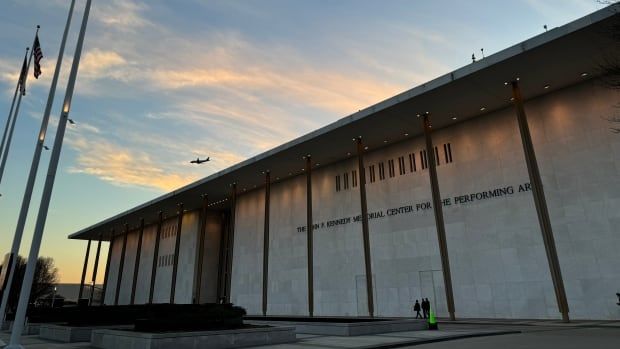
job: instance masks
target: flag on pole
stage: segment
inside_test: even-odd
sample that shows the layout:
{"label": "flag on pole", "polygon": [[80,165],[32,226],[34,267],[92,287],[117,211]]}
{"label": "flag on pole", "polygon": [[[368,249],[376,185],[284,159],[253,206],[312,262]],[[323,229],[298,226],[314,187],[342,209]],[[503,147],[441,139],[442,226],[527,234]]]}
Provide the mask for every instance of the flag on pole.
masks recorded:
{"label": "flag on pole", "polygon": [[20,93],[21,91],[22,96],[25,96],[26,92],[25,83],[26,83],[27,73],[27,59],[26,61],[27,54],[25,55],[23,64],[19,79]]}
{"label": "flag on pole", "polygon": [[35,38],[35,40],[33,49],[34,57],[34,76],[37,80],[41,73],[41,67],[40,62],[43,57],[43,56],[38,36],[38,34]]}

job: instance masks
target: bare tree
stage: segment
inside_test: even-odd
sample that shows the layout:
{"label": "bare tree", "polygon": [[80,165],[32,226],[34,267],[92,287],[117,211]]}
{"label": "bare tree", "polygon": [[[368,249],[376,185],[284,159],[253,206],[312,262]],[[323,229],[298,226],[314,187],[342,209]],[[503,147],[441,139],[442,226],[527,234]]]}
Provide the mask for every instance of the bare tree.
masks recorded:
{"label": "bare tree", "polygon": [[[39,257],[37,261],[32,289],[30,294],[29,303],[32,303],[38,299],[47,297],[52,295],[54,287],[58,282],[58,270],[55,266],[53,258],[47,257]],[[7,306],[10,311],[15,311],[17,305],[26,267],[26,262],[24,258],[20,256],[18,256],[15,261],[15,277],[10,292]]]}

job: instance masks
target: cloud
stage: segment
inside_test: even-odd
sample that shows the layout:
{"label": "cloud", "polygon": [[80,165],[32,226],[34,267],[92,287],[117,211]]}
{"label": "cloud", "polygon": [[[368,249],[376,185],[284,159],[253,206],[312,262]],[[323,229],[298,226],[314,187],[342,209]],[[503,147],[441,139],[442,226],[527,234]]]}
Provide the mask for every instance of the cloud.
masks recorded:
{"label": "cloud", "polygon": [[[164,25],[152,26],[147,17],[150,8],[142,2],[114,0],[98,7],[98,24],[90,29],[86,50],[81,63],[76,93],[99,100],[96,120],[92,125],[79,121],[68,141],[77,154],[70,172],[92,175],[115,185],[144,187],[159,190],[170,190],[267,150],[327,123],[389,97],[407,88],[410,76],[397,66],[391,67],[386,56],[373,56],[359,46],[349,51],[345,48],[328,52],[331,57],[345,55],[352,59],[320,59],[308,55],[305,47],[269,42],[251,41],[247,36],[230,30],[219,30],[183,35]],[[186,161],[197,156],[211,156],[212,162],[199,168],[187,166]],[[431,41],[440,42],[442,38],[432,36]]]}
{"label": "cloud", "polygon": [[[140,120],[124,118],[120,115],[112,115],[110,120],[95,119],[94,122],[116,123],[120,120],[125,120],[125,127],[121,127],[111,132],[102,131],[99,126],[82,121],[68,128],[66,143],[78,154],[68,172],[90,175],[117,186],[126,187],[139,187],[154,190],[158,192],[166,192],[183,186],[220,169],[228,167],[247,158],[238,152],[232,151],[220,143],[202,138],[182,137],[174,138],[165,132],[135,132]],[[190,164],[189,159],[211,155],[211,162],[198,167]]]}
{"label": "cloud", "polygon": [[587,13],[592,10],[592,5],[597,3],[595,1],[585,0],[563,0],[559,1],[539,0],[525,0],[526,4],[532,9],[542,15],[549,18],[565,17],[572,15],[577,8],[579,13]]}
{"label": "cloud", "polygon": [[79,135],[68,141],[71,147],[79,152],[74,165],[69,169],[69,173],[80,173],[90,175],[119,186],[136,186],[164,191],[171,191],[198,179],[199,175],[190,171],[175,171],[169,167],[161,166],[149,153],[132,148],[120,146],[101,137],[84,137]]}
{"label": "cloud", "polygon": [[[297,49],[272,45],[268,47],[250,43],[237,33],[228,32],[213,34],[203,40],[210,43],[206,48],[183,42],[177,43],[175,47],[167,48],[167,52],[176,52],[169,63],[151,62],[156,65],[148,67],[144,74],[126,74],[137,79],[147,79],[145,85],[152,89],[167,90],[181,94],[188,90],[200,91],[207,96],[216,90],[219,94],[225,94],[241,96],[245,99],[253,98],[252,104],[269,103],[285,107],[302,106],[325,110],[336,115],[348,114],[384,99],[406,88],[406,84],[394,83],[379,76],[370,75],[363,70],[353,67],[314,61]],[[158,54],[148,54],[152,56],[163,58]],[[253,108],[248,103],[249,111]]]}
{"label": "cloud", "polygon": [[73,126],[73,125],[68,128],[69,132],[85,132],[93,134],[102,134],[102,132],[100,128],[89,123],[87,123],[81,120],[79,120],[76,124],[76,126]]}
{"label": "cloud", "polygon": [[19,77],[19,72],[20,66],[14,62],[9,62],[8,60],[0,58],[0,80],[6,87],[4,88],[6,95],[12,94],[14,91],[16,82]]}
{"label": "cloud", "polygon": [[[244,154],[248,156],[273,148],[282,141],[291,139],[297,135],[295,126],[296,118],[287,117],[286,111],[259,103],[252,105],[252,102],[240,97],[231,97],[224,96],[207,101],[202,101],[195,98],[187,98],[167,114],[178,123],[188,124],[193,130],[201,130],[196,133],[209,140],[201,148],[208,149],[218,144],[225,144],[239,154]],[[195,148],[201,143],[196,138],[193,140],[194,144],[189,146]]]}
{"label": "cloud", "polygon": [[[124,39],[108,33],[95,39],[96,48],[87,52],[81,65],[79,77],[87,87],[82,92],[101,95],[129,97],[146,93],[160,93],[165,90],[181,94],[186,88],[205,95],[214,90],[260,97],[267,96],[278,96],[276,102],[320,108],[339,114],[347,114],[386,98],[406,88],[405,84],[390,82],[380,75],[370,75],[362,69],[357,69],[347,66],[329,65],[307,58],[298,49],[273,45],[252,44],[241,35],[233,32],[219,32],[209,33],[199,42],[209,42],[205,45],[196,45],[196,38],[182,38],[164,28],[155,28],[149,31],[126,34]],[[124,87],[90,80],[110,79],[125,83]],[[126,45],[126,41],[131,41],[133,45]],[[97,82],[97,88],[90,87]]]}
{"label": "cloud", "polygon": [[244,91],[251,93],[256,93],[277,95],[290,103],[310,105],[316,108],[321,108],[343,114],[352,112],[386,98],[403,89],[404,87],[362,75],[349,75],[337,72],[306,67],[300,71],[296,72],[276,69],[275,67],[257,66],[244,68],[240,64],[237,69],[219,68],[209,69],[159,70],[148,75],[158,87],[165,89],[198,88],[208,88]]}
{"label": "cloud", "polygon": [[106,2],[99,2],[93,11],[95,13],[93,17],[106,26],[121,31],[130,31],[147,26],[153,25],[149,20],[145,18],[144,13],[148,10],[148,6],[143,2],[124,0],[109,0]]}
{"label": "cloud", "polygon": [[125,66],[127,62],[119,53],[109,50],[103,50],[98,48],[94,48],[86,52],[80,63],[80,79],[99,79],[109,77],[119,79],[123,78],[121,70],[117,68]]}
{"label": "cloud", "polygon": [[[78,153],[73,165],[68,169],[69,173],[76,173],[90,175],[117,186],[125,187],[127,186],[151,189],[161,192],[167,192],[181,187],[218,170],[229,167],[244,160],[245,156],[215,142],[211,143],[198,139],[174,140],[167,136],[154,134],[124,133],[119,134],[117,139],[110,137],[103,137],[97,127],[81,123],[74,129],[70,129],[66,141],[69,146]],[[189,163],[192,158],[210,156],[212,161],[204,165],[196,166]]]}

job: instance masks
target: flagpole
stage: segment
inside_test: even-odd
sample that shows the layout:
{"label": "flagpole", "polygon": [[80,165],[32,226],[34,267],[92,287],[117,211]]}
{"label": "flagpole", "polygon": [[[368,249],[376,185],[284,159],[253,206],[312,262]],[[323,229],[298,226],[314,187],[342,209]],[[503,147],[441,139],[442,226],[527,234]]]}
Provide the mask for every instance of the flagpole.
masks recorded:
{"label": "flagpole", "polygon": [[[72,0],[64,31],[50,88],[46,107],[41,124],[40,131],[37,138],[35,149],[26,188],[23,199],[12,245],[11,254],[13,258],[17,255],[20,247],[29,207],[35,182],[48,124],[55,93],[57,83],[62,64],[67,36],[70,26],[75,0]],[[2,327],[5,317],[9,294],[8,290],[2,297],[2,302],[0,306],[0,329]],[[6,290],[11,289],[15,267],[15,263],[11,264],[9,272],[7,273],[8,279]]]}
{"label": "flagpole", "polygon": [[23,331],[28,304],[41,243],[42,238],[52,193],[55,177],[57,170],[66,126],[69,115],[83,44],[92,0],[87,0],[77,44],[67,86],[64,100],[55,138],[49,166],[44,187],[40,206],[37,218],[25,273],[19,299],[17,312],[16,313],[9,345],[4,349],[14,349],[23,348],[19,343]]}
{"label": "flagpole", "polygon": [[[0,164],[0,183],[1,183],[11,143],[14,129],[19,112],[21,101],[24,94],[23,93],[19,93],[15,110],[8,136]],[[33,39],[33,48],[30,52],[28,61],[26,69],[26,73],[21,84],[23,89],[28,77],[29,67],[33,56],[34,48],[34,41],[36,40],[40,27],[38,24],[35,35],[35,39]]]}
{"label": "flagpole", "polygon": [[[0,154],[1,158],[0,165],[0,183],[3,176],[6,159],[9,150],[13,132],[19,110],[20,105],[23,94],[19,91],[19,95],[17,98],[17,102],[16,107],[14,110],[15,98],[14,98],[9,116],[7,119],[7,122],[3,137],[2,144],[0,147]],[[23,70],[23,66],[19,76],[16,92],[23,89],[19,86],[25,83],[26,76],[24,77],[24,81],[22,81]],[[29,66],[32,56],[32,52],[31,50],[27,66]],[[29,49],[27,46],[26,51],[26,56],[28,56]],[[39,26],[37,26],[37,34],[39,29],[38,30]],[[6,139],[7,135],[8,130],[8,139]],[[26,74],[27,77],[27,71]]]}
{"label": "flagpole", "polygon": [[[2,141],[0,144],[0,154],[2,154],[7,134],[7,132],[9,128],[11,117],[12,116],[18,91],[19,91],[20,82],[20,78],[19,77],[16,85],[14,94],[9,114],[7,117],[7,119],[5,127],[3,134]],[[26,55],[28,52],[28,48],[26,48]]]}

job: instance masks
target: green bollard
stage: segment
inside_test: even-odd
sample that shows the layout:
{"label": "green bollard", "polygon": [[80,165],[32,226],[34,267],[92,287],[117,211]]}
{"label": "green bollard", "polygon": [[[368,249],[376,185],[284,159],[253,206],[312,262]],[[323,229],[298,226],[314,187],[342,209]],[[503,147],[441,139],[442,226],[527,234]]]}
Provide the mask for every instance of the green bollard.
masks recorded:
{"label": "green bollard", "polygon": [[[433,309],[431,307],[429,310],[429,312],[428,329],[431,330],[438,330],[438,326]],[[430,305],[428,306],[430,307]]]}

